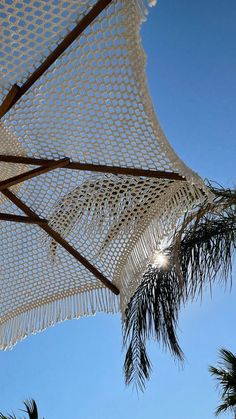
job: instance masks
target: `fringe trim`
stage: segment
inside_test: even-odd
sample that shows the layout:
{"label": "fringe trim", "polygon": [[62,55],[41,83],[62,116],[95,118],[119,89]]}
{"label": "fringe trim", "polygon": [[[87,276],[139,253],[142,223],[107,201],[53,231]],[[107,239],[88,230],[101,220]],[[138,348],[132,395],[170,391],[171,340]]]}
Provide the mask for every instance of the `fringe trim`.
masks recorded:
{"label": "fringe trim", "polygon": [[156,6],[157,2],[157,0],[136,0],[137,5],[140,13],[141,21],[142,22],[146,21],[148,13],[148,8],[146,7],[151,7]]}
{"label": "fringe trim", "polygon": [[76,319],[87,316],[92,316],[99,312],[104,312],[114,314],[119,312],[119,298],[113,294],[106,288],[98,288],[98,289],[86,291],[82,293],[69,296],[63,298],[25,311],[3,322],[0,326],[0,350],[12,349],[19,341],[21,341],[30,335],[41,332],[48,328],[67,320]]}

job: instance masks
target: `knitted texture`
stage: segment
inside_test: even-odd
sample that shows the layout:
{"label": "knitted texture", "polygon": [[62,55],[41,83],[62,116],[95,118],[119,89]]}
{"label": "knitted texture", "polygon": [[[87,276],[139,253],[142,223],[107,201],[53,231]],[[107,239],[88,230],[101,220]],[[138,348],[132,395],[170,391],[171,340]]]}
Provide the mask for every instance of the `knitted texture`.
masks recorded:
{"label": "knitted texture", "polygon": [[[12,187],[12,191],[41,217],[49,220],[50,225],[119,288],[121,297],[115,296],[84,267],[36,225],[21,224],[0,221],[1,244],[0,348],[10,347],[29,334],[42,330],[60,321],[101,311],[110,312],[124,311],[126,305],[142,278],[142,274],[155,253],[173,230],[184,211],[203,198],[204,183],[178,157],[169,144],[155,116],[146,84],[145,67],[146,62],[140,39],[140,26],[146,15],[148,2],[137,0],[114,0],[2,119],[0,153],[50,159],[69,157],[71,161],[175,172],[187,177],[187,182],[59,169]],[[3,77],[0,83],[0,93],[2,100],[14,83],[21,85],[34,70],[96,2],[89,0],[45,0],[12,2],[4,0],[0,9],[3,25],[1,64],[3,69]],[[0,181],[21,173],[33,167],[19,164],[0,163]],[[0,212],[23,215],[9,200],[0,196]]]}

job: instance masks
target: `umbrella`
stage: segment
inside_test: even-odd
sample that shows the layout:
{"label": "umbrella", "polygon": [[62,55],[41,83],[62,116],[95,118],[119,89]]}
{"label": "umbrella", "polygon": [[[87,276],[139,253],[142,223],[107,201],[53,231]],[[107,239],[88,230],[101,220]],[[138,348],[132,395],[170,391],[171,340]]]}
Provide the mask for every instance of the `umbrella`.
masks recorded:
{"label": "umbrella", "polygon": [[0,216],[1,244],[0,347],[5,350],[28,335],[42,330],[66,319],[76,318],[98,312],[124,312],[128,302],[140,283],[143,274],[184,212],[203,199],[207,193],[201,179],[181,161],[169,144],[155,115],[146,82],[145,69],[146,58],[141,44],[140,25],[146,20],[148,3],[153,6],[155,1],[129,0],[32,0],[20,0],[16,2],[5,0],[1,4],[2,31],[0,99],[1,132],[0,155]]}

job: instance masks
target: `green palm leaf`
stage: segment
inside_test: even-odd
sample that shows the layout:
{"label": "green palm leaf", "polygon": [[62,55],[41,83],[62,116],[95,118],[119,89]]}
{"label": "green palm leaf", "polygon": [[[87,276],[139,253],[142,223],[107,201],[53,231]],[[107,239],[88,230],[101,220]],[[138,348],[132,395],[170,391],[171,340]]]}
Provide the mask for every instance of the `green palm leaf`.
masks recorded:
{"label": "green palm leaf", "polygon": [[226,196],[222,196],[222,190],[211,204],[204,204],[196,211],[191,215],[193,218],[190,223],[183,223],[183,225],[173,238],[173,249],[174,259],[179,265],[183,276],[187,285],[187,298],[191,297],[194,298],[201,294],[206,285],[212,285],[216,279],[226,282],[231,280],[232,265],[233,257],[236,247],[236,194],[234,190],[230,193],[227,189]]}
{"label": "green palm leaf", "polygon": [[176,274],[174,269],[166,271],[161,269],[150,267],[144,276],[143,282],[134,295],[127,308],[124,323],[124,343],[128,348],[125,359],[124,369],[126,385],[134,382],[137,387],[143,390],[145,386],[145,380],[149,378],[151,370],[151,365],[146,350],[146,341],[153,336],[172,352],[178,359],[183,360],[183,354],[179,346],[176,334],[177,318],[181,300],[181,294],[179,285],[176,279]]}
{"label": "green palm leaf", "polygon": [[168,258],[168,268],[155,268],[150,266],[144,275],[143,280],[128,304],[123,325],[123,340],[127,350],[124,366],[124,372],[126,384],[134,383],[139,388],[144,389],[146,379],[150,378],[151,364],[146,351],[146,343],[148,339],[153,338],[170,350],[173,355],[182,360],[183,354],[178,343],[176,331],[178,320],[178,314],[181,307],[187,300],[194,299],[202,294],[205,287],[213,284],[217,280],[222,281],[226,284],[231,280],[232,262],[236,247],[236,190],[214,188],[209,185],[214,197],[211,202],[207,200],[184,217],[180,226],[173,236],[169,246],[163,252]]}

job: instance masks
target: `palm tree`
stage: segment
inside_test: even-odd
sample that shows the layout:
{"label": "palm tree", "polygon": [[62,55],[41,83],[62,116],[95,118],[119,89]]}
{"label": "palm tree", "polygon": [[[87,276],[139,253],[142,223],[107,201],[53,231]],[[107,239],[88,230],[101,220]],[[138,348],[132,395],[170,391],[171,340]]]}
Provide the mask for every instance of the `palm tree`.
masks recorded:
{"label": "palm tree", "polygon": [[215,412],[216,416],[223,412],[232,411],[234,419],[236,419],[236,357],[233,353],[223,348],[219,350],[220,361],[217,367],[209,366],[209,371],[211,374],[217,381],[220,388],[220,395],[222,403],[218,406]]}
{"label": "palm tree", "polygon": [[187,300],[197,298],[208,284],[210,288],[217,279],[224,282],[231,281],[232,263],[233,255],[236,249],[236,190],[216,188],[209,184],[213,197],[211,203],[207,198],[202,204],[186,214],[180,226],[174,233],[169,245],[163,252],[168,263],[162,266],[149,266],[146,272],[143,276],[143,280],[128,304],[123,323],[123,339],[124,345],[127,349],[124,366],[124,372],[126,384],[134,383],[142,391],[145,387],[145,381],[150,378],[151,364],[147,354],[146,345],[147,340],[152,338],[162,343],[164,347],[170,350],[173,355],[182,361],[184,357],[178,342],[176,331],[178,320],[178,314],[181,307]]}
{"label": "palm tree", "polygon": [[[26,409],[24,412],[28,414],[28,418],[31,419],[39,419],[37,406],[35,401],[32,398],[31,400],[25,401],[24,404]],[[11,415],[9,415],[7,416],[1,413],[0,414],[0,419],[17,419],[14,413]]]}

